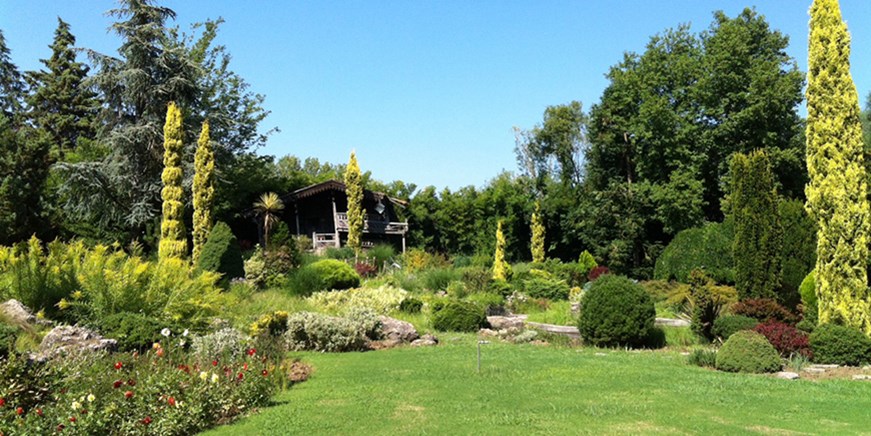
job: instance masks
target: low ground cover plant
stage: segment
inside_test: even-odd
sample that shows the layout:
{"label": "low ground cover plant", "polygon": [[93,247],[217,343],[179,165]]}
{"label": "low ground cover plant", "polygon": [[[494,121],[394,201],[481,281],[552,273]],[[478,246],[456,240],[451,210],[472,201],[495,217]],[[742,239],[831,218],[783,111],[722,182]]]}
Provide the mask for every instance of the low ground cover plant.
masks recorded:
{"label": "low ground cover plant", "polygon": [[292,350],[300,351],[305,350],[331,352],[338,352],[361,351],[368,349],[369,336],[377,326],[373,317],[358,313],[353,316],[345,317],[340,317],[308,312],[301,312],[291,315],[288,319],[285,337],[288,347]]}

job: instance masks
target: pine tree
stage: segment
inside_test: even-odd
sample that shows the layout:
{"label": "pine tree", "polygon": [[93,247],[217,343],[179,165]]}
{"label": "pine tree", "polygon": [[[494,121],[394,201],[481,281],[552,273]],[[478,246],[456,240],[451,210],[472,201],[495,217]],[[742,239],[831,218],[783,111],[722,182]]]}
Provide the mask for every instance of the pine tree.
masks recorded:
{"label": "pine tree", "polygon": [[820,324],[837,323],[861,329],[867,334],[871,334],[871,310],[867,285],[866,264],[868,256],[869,208],[867,197],[867,182],[864,164],[858,95],[850,73],[850,37],[837,0],[815,0],[810,10],[809,60],[807,96],[807,166],[810,180],[806,188],[807,209],[818,225],[816,280]]}
{"label": "pine tree", "polygon": [[85,64],[76,62],[76,53],[73,48],[76,40],[70,31],[69,24],[58,18],[58,26],[55,32],[53,44],[49,46],[52,50],[51,58],[40,60],[48,69],[25,74],[32,91],[27,99],[31,118],[35,126],[48,132],[53,142],[53,154],[56,159],[63,160],[65,153],[75,149],[80,139],[85,140],[93,139],[95,135],[95,117],[99,106],[95,94],[85,84],[89,69]]}
{"label": "pine tree", "polygon": [[736,153],[731,162],[732,191],[730,198],[730,205],[735,228],[733,247],[736,273],[736,287],[741,298],[775,298],[781,281],[783,233],[778,211],[778,200],[768,156],[761,149],[748,154]]}
{"label": "pine tree", "polygon": [[196,264],[201,250],[208,240],[212,225],[212,211],[214,192],[214,157],[209,138],[209,124],[207,120],[203,125],[195,155],[195,173],[193,181],[193,242],[192,261]]}
{"label": "pine tree", "polygon": [[541,207],[539,202],[536,202],[534,211],[531,220],[531,230],[532,234],[531,241],[531,250],[533,262],[540,263],[544,261],[545,257],[545,229],[541,214]]}
{"label": "pine tree", "polygon": [[22,108],[22,99],[24,95],[24,84],[17,66],[10,60],[10,51],[6,44],[6,41],[1,29],[0,32],[0,115],[3,115],[10,120],[21,112]]}
{"label": "pine tree", "polygon": [[505,248],[506,242],[502,228],[502,220],[497,221],[496,240],[493,269],[493,280],[507,280],[510,273],[510,266],[505,259]]}
{"label": "pine tree", "polygon": [[352,151],[344,176],[344,182],[346,186],[347,203],[348,233],[348,237],[347,246],[352,248],[358,253],[362,244],[362,234],[364,226],[364,212],[362,204],[363,194],[362,178],[359,166],[354,152]]}
{"label": "pine tree", "polygon": [[161,196],[163,201],[162,210],[161,235],[158,256],[160,260],[171,258],[183,258],[188,250],[183,218],[184,207],[182,182],[183,176],[181,165],[181,155],[183,146],[182,113],[173,101],[168,106],[164,131],[164,168],[162,174],[163,187],[161,192]]}

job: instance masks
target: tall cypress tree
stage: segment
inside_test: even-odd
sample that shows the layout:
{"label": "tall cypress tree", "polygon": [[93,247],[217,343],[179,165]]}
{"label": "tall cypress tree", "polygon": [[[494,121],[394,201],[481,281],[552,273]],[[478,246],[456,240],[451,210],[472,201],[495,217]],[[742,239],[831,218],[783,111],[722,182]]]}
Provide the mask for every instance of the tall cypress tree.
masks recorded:
{"label": "tall cypress tree", "polygon": [[506,280],[509,278],[510,270],[510,266],[505,259],[505,248],[506,242],[502,228],[502,220],[497,221],[496,239],[496,243],[494,256],[493,273],[493,279],[498,280]]}
{"label": "tall cypress tree", "polygon": [[362,244],[362,234],[364,226],[364,212],[362,204],[363,194],[362,178],[359,166],[354,152],[352,151],[344,176],[344,182],[346,186],[347,203],[348,233],[348,237],[347,246],[352,248],[358,253]]}
{"label": "tall cypress tree", "polygon": [[58,18],[58,24],[53,43],[49,46],[52,50],[51,58],[40,60],[48,69],[27,73],[26,78],[33,91],[27,98],[31,118],[35,126],[44,130],[49,134],[53,144],[53,154],[56,159],[63,160],[65,153],[75,149],[80,139],[87,140],[93,139],[95,135],[95,119],[99,104],[94,93],[85,84],[89,68],[84,64],[76,61],[76,53],[73,48],[76,41],[75,36],[71,33],[69,24]]}
{"label": "tall cypress tree", "polygon": [[541,216],[541,208],[540,203],[536,201],[534,211],[531,218],[531,229],[532,233],[531,242],[531,252],[533,262],[539,263],[544,261],[545,257],[545,229],[542,217]]}
{"label": "tall cypress tree", "polygon": [[184,208],[182,180],[183,176],[181,165],[181,154],[183,146],[182,115],[175,103],[171,102],[168,107],[164,129],[164,168],[162,174],[163,187],[161,192],[161,196],[163,201],[162,210],[161,233],[158,256],[161,260],[169,258],[182,258],[186,255],[187,245],[183,217]]}
{"label": "tall cypress tree", "polygon": [[735,235],[733,246],[736,274],[736,287],[741,298],[774,298],[780,285],[782,266],[782,229],[778,211],[778,201],[774,179],[768,157],[763,151],[757,150],[747,155],[737,152],[733,157],[731,163],[732,189],[730,203],[735,229]]}
{"label": "tall cypress tree", "polygon": [[212,228],[212,210],[214,194],[214,171],[215,163],[209,137],[209,124],[207,120],[203,124],[195,156],[195,173],[193,181],[193,242],[192,261],[196,264],[199,257],[200,251],[207,241]]}
{"label": "tall cypress tree", "polygon": [[850,73],[850,36],[842,19],[838,0],[815,0],[810,10],[809,60],[807,98],[807,164],[810,181],[806,188],[807,209],[818,225],[816,285],[820,323],[838,323],[858,328],[871,335],[871,307],[867,285],[866,264],[868,256],[869,210],[866,173],[864,162],[858,95]]}

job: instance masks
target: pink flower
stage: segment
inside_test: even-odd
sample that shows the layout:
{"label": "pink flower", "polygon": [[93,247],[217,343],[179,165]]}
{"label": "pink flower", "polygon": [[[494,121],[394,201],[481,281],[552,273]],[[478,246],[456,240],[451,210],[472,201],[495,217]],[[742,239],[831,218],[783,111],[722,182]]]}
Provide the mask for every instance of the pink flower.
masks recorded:
{"label": "pink flower", "polygon": [[148,425],[152,422],[152,418],[149,416],[147,416],[140,422],[144,425]]}
{"label": "pink flower", "polygon": [[126,399],[130,399],[133,395],[133,392],[129,390],[125,392],[124,395]]}
{"label": "pink flower", "polygon": [[24,409],[21,407],[17,407],[16,409],[16,413],[19,417],[20,416],[24,414]]}

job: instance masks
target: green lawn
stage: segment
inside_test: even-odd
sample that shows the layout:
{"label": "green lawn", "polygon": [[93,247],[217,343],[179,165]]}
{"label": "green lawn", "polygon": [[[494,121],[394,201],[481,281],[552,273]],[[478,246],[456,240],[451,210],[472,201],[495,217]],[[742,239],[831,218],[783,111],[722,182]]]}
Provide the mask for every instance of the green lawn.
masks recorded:
{"label": "green lawn", "polygon": [[476,372],[474,335],[443,335],[443,344],[433,348],[402,348],[376,352],[341,354],[301,353],[297,354],[316,368],[312,379],[276,396],[276,404],[233,425],[215,429],[207,434],[386,434],[567,434],[590,433],[779,433],[796,432],[853,434],[871,431],[871,382],[843,381],[785,381],[766,376],[722,373],[687,365],[684,356],[672,351],[619,351],[496,343],[484,346],[481,374]]}

